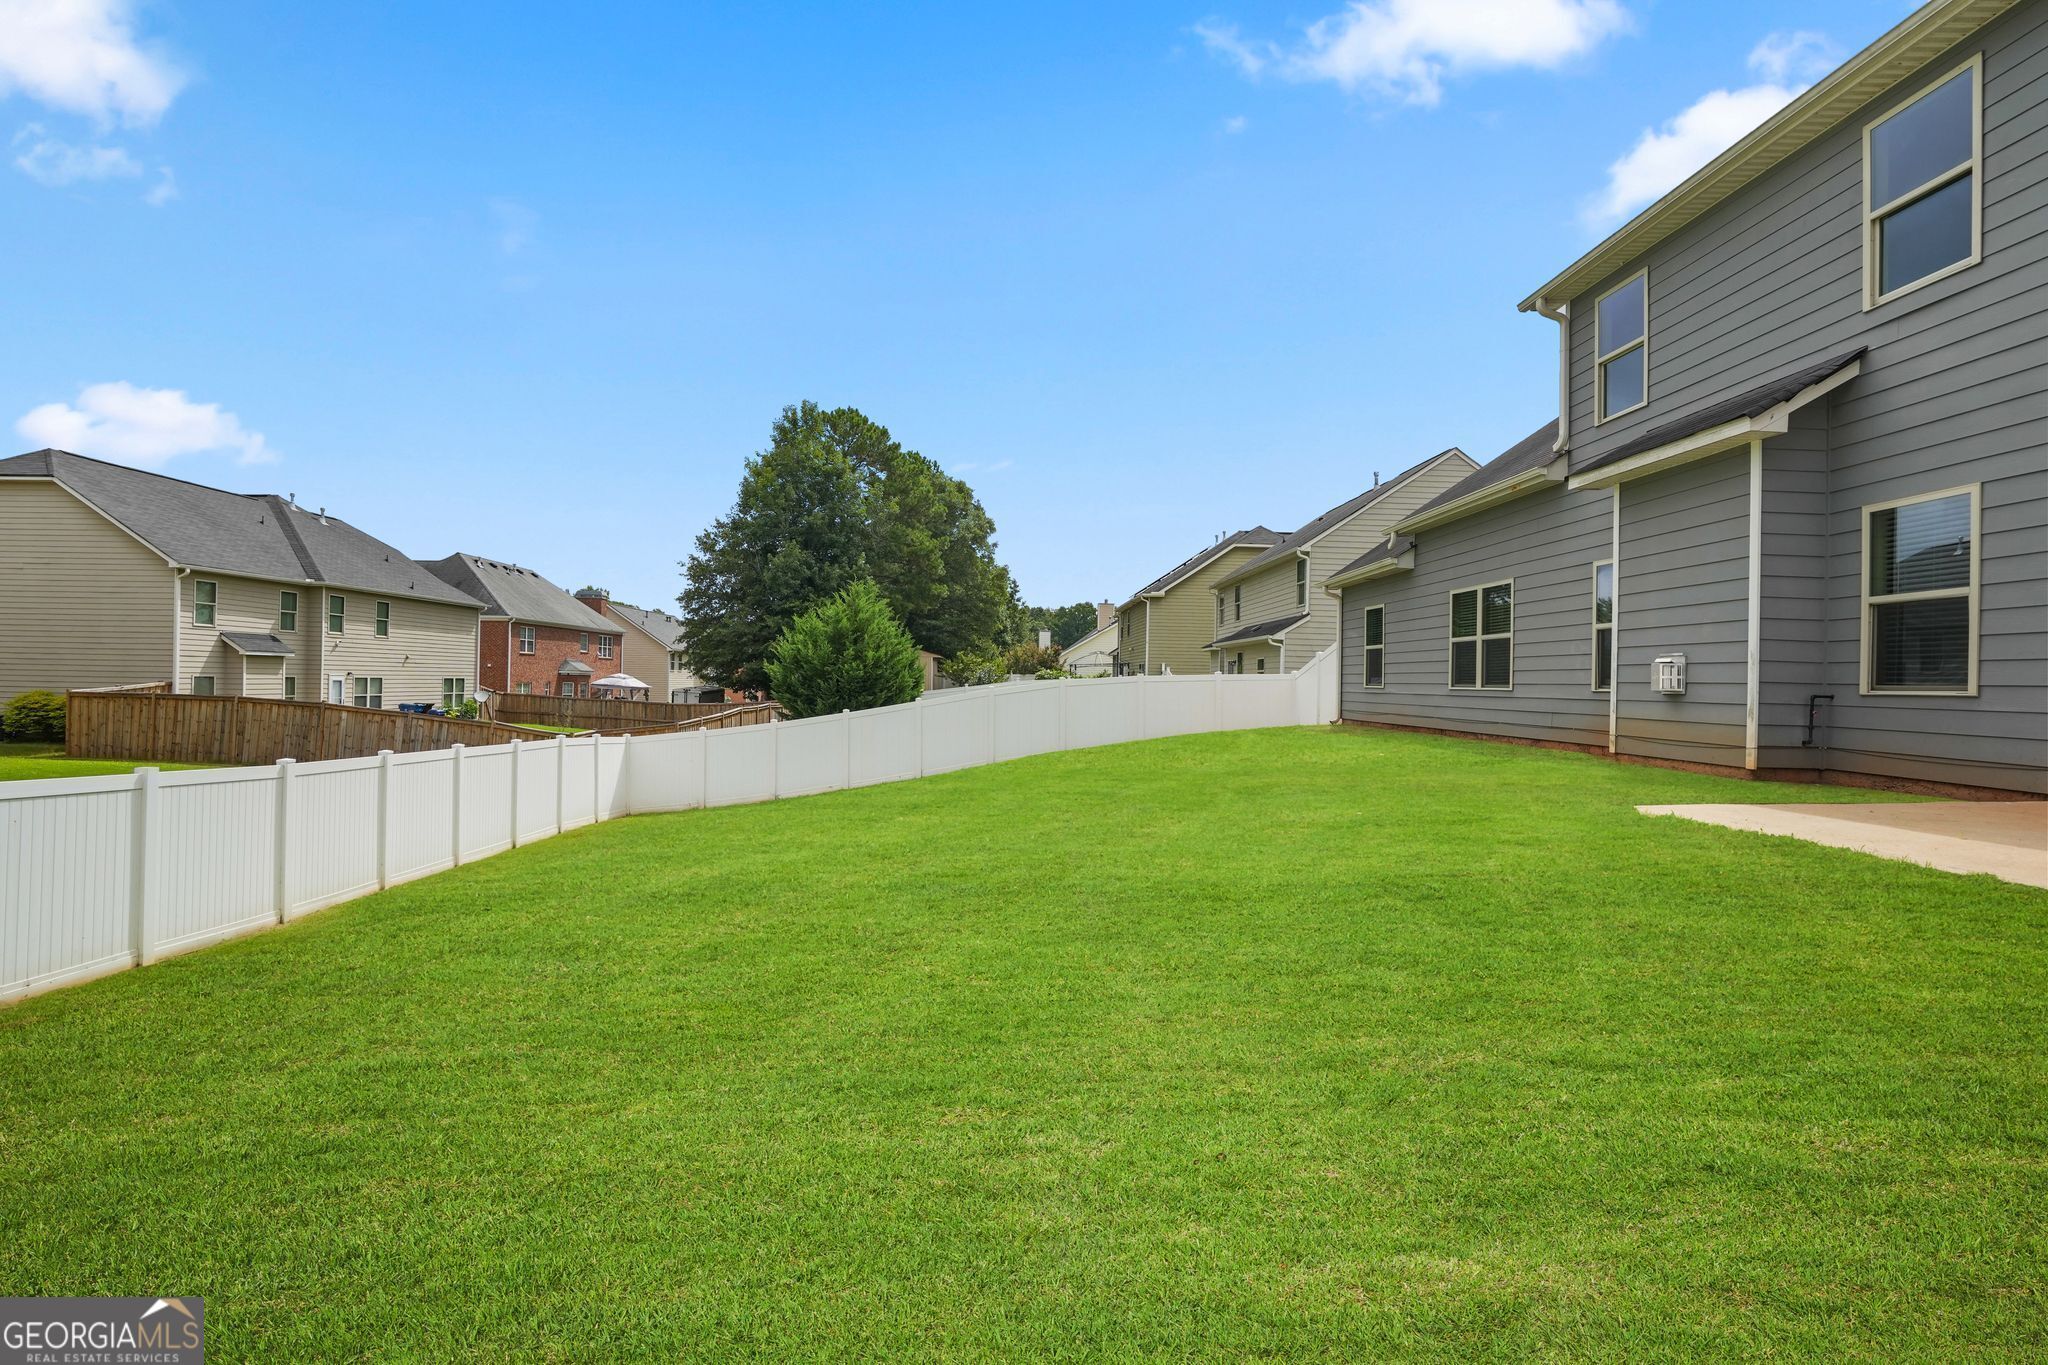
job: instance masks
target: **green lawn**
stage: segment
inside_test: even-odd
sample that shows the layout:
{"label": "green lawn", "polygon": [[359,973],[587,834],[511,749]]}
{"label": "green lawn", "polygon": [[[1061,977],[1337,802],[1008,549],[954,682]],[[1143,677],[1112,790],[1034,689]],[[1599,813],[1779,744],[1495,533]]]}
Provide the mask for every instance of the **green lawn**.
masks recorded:
{"label": "green lawn", "polygon": [[[0,742],[0,781],[108,775],[132,772],[136,767],[146,765],[150,760],[92,760],[67,758],[62,743],[23,742]],[[191,768],[205,765],[164,763],[155,765],[167,771]]]}
{"label": "green lawn", "polygon": [[7,1294],[201,1294],[221,1358],[791,1358],[2040,1359],[2048,1324],[2048,893],[1635,812],[1637,802],[1870,799],[1865,792],[1774,788],[1489,744],[1347,730],[1218,735],[1048,757],[873,790],[593,827],[214,949],[0,1009],[0,1285]]}

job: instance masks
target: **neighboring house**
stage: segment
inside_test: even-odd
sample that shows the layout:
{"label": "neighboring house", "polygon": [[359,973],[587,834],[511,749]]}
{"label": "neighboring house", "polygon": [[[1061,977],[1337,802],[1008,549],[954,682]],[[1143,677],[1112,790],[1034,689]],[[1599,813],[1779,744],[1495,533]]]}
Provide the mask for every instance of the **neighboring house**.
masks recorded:
{"label": "neighboring house", "polygon": [[1106,600],[1096,605],[1096,627],[1060,652],[1060,666],[1065,672],[1084,677],[1109,674],[1115,670],[1115,649],[1117,641],[1118,619],[1115,606]]}
{"label": "neighboring house", "polygon": [[1337,640],[1339,605],[1322,587],[1331,572],[1383,538],[1388,527],[1472,472],[1478,466],[1455,446],[1334,507],[1213,582],[1214,637],[1208,644],[1211,672],[1285,672],[1300,667]]}
{"label": "neighboring house", "polygon": [[[1447,658],[1435,725],[1490,733],[1561,732],[1619,753],[1781,775],[1900,779],[2048,792],[2048,336],[2041,294],[2047,274],[2048,0],[1940,0],[1917,11],[1537,291],[1522,306],[1560,323],[1564,413],[1551,456],[1497,483],[1527,490],[1458,516],[1407,519],[1384,554],[1405,564],[1362,579],[1364,562],[1336,577],[1345,601],[1344,714],[1412,722],[1421,681],[1403,682],[1409,650]],[[1481,516],[1493,522],[1489,555],[1463,545]],[[1444,570],[1444,558],[1472,553],[1470,569]],[[1383,606],[1376,646],[1364,612]]]}
{"label": "neighboring house", "polygon": [[1212,657],[1207,648],[1214,636],[1211,585],[1218,579],[1278,543],[1282,534],[1260,526],[1226,535],[1139,590],[1118,608],[1114,669],[1117,674],[1202,673],[1212,670]]}
{"label": "neighboring house", "polygon": [[656,609],[645,609],[612,600],[603,589],[587,588],[575,594],[578,600],[598,613],[621,624],[624,671],[648,683],[655,699],[671,702],[695,702],[707,691],[717,692],[689,670],[683,650],[680,619]]}
{"label": "neighboring house", "polygon": [[397,550],[340,520],[273,494],[239,494],[55,450],[43,450],[0,461],[0,698],[35,688],[62,690],[168,680],[177,692],[342,702],[386,708],[402,703],[448,704],[471,694],[480,603]]}
{"label": "neighboring house", "polygon": [[475,670],[481,687],[491,692],[551,696],[591,696],[592,683],[621,671],[621,626],[596,612],[536,572],[511,563],[460,553],[425,565],[447,583],[483,603],[484,610],[474,643]]}

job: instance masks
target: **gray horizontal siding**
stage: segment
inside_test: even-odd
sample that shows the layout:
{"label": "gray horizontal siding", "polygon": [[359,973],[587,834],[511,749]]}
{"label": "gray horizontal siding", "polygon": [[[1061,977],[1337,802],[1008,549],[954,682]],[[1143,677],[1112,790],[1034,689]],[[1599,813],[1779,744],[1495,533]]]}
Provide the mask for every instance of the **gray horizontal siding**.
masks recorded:
{"label": "gray horizontal siding", "polygon": [[[1592,566],[1611,550],[1610,496],[1603,491],[1573,493],[1557,486],[1418,534],[1414,570],[1349,589],[1343,595],[1342,715],[1357,720],[1560,742],[1606,745],[1608,698],[1591,690]],[[1515,583],[1514,686],[1505,690],[1453,690],[1448,686],[1449,596],[1453,591],[1509,578]],[[1386,687],[1363,687],[1363,616],[1369,605],[1385,606]]]}

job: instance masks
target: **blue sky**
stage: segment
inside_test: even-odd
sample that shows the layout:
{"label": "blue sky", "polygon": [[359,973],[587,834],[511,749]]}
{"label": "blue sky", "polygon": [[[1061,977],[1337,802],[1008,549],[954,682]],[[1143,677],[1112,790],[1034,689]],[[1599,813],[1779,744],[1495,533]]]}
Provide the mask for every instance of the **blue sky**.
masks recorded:
{"label": "blue sky", "polygon": [[1555,330],[1514,304],[1652,194],[1910,9],[1873,0],[1414,0],[899,6],[278,5],[19,0],[0,6],[0,236],[11,324],[0,333],[0,413],[16,450],[53,442],[228,488],[295,492],[421,557],[474,550],[649,604],[671,605],[694,534],[729,506],[740,470],[785,402],[852,403],[972,483],[998,524],[1001,551],[1033,603],[1123,595],[1226,530],[1260,521],[1283,530],[1449,444],[1485,459],[1554,415]]}

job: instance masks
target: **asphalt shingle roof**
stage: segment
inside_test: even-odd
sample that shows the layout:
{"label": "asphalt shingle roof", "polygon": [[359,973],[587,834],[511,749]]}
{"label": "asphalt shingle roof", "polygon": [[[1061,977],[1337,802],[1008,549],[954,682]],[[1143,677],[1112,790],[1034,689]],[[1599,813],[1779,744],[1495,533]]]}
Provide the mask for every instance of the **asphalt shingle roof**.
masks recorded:
{"label": "asphalt shingle roof", "polygon": [[[1554,419],[1527,436],[1410,515],[1411,519],[1534,469],[1542,468],[1558,457],[1554,448],[1559,424]],[[1359,561],[1345,568],[1356,567]]]}
{"label": "asphalt shingle roof", "polygon": [[263,579],[307,582],[472,607],[480,604],[401,552],[340,519],[297,506],[276,494],[240,494],[53,449],[47,449],[0,460],[0,477],[54,478],[177,565]]}
{"label": "asphalt shingle roof", "polygon": [[220,635],[223,641],[244,655],[267,657],[287,657],[295,654],[292,647],[275,634],[262,632],[221,631]]}
{"label": "asphalt shingle roof", "polygon": [[1173,583],[1196,571],[1226,551],[1242,545],[1271,546],[1282,536],[1262,525],[1233,533],[1204,549],[1138,590],[1126,602],[1166,589]]}
{"label": "asphalt shingle roof", "polygon": [[459,552],[439,560],[426,562],[426,568],[463,592],[483,603],[488,616],[582,631],[614,632],[616,625],[534,571],[514,564]]}
{"label": "asphalt shingle roof", "polygon": [[1454,446],[1420,462],[1329,510],[1282,538],[1271,548],[1233,571],[1226,581],[1240,581],[1282,559],[1326,532],[1341,524],[1397,489],[1429,465],[1447,456],[1455,455],[1469,461],[1470,457]]}
{"label": "asphalt shingle roof", "polygon": [[609,604],[612,611],[658,640],[671,650],[683,649],[682,634],[683,623],[679,618],[657,609],[645,609],[613,600]]}
{"label": "asphalt shingle roof", "polygon": [[1755,417],[1792,398],[1805,389],[1831,377],[1864,356],[1867,348],[1859,348],[1795,369],[1753,389],[1654,428],[1640,436],[1575,467],[1577,473],[1610,465],[1731,421]]}
{"label": "asphalt shingle roof", "polygon": [[1416,541],[1410,536],[1399,536],[1381,544],[1338,569],[1330,578],[1338,578],[1376,562],[1397,558],[1413,549]]}
{"label": "asphalt shingle roof", "polygon": [[1307,619],[1309,613],[1302,612],[1256,623],[1220,636],[1210,642],[1210,647],[1219,646],[1254,639],[1261,639],[1279,634]]}

